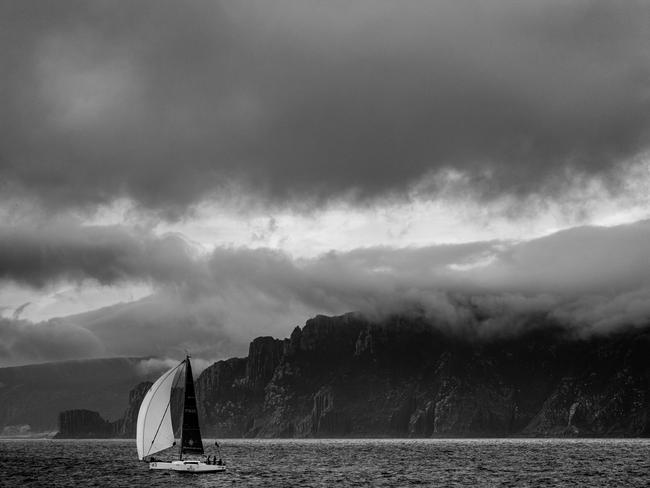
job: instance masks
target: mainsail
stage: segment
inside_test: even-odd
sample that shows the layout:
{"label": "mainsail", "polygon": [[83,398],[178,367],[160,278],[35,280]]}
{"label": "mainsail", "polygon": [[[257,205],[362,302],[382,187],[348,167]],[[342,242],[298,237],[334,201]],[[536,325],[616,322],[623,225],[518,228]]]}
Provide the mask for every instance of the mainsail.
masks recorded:
{"label": "mainsail", "polygon": [[192,371],[189,358],[185,360],[186,365],[183,416],[181,438],[181,456],[184,454],[192,454],[201,455],[204,453],[200,430]]}
{"label": "mainsail", "polygon": [[171,391],[176,371],[185,361],[165,373],[154,383],[145,396],[140,407],[137,423],[136,439],[138,455],[140,461],[145,457],[171,447],[175,441],[171,418],[170,403]]}

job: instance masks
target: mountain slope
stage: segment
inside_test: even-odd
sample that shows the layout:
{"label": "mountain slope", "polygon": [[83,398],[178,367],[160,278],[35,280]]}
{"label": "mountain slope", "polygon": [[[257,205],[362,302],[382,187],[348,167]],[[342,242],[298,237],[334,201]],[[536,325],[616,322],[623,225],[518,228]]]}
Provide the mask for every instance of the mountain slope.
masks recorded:
{"label": "mountain slope", "polygon": [[141,359],[131,358],[110,358],[67,361],[6,368],[0,368],[0,432],[6,435],[56,431],[58,424],[58,415],[60,411],[73,408],[79,408],[97,411],[103,416],[110,419],[121,417],[128,403],[129,392],[133,386],[147,377],[139,366]]}

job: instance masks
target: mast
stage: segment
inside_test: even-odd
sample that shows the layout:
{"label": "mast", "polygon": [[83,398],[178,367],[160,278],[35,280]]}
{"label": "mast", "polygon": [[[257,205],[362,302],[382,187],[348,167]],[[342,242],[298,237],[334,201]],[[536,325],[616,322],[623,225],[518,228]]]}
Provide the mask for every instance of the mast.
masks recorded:
{"label": "mast", "polygon": [[185,360],[185,380],[184,397],[182,421],[181,440],[180,459],[182,460],[183,454],[194,454],[201,455],[204,453],[200,430],[193,378],[189,354]]}

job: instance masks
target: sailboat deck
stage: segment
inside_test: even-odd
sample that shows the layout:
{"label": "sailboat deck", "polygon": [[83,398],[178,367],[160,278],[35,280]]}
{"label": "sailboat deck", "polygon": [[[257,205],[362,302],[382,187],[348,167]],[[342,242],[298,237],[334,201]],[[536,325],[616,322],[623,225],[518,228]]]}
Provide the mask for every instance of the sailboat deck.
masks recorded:
{"label": "sailboat deck", "polygon": [[155,461],[157,462],[151,462],[149,466],[151,470],[169,470],[183,472],[201,473],[218,472],[226,471],[226,466],[222,465],[217,465],[207,464],[200,461],[184,460],[175,460],[177,461],[165,462]]}

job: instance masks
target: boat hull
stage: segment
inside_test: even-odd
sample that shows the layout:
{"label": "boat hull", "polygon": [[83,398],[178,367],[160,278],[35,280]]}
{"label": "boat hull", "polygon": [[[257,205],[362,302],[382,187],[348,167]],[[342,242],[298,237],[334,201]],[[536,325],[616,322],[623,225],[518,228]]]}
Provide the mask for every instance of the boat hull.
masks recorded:
{"label": "boat hull", "polygon": [[152,470],[168,470],[181,472],[198,473],[207,473],[222,472],[226,470],[225,465],[214,465],[193,461],[183,461],[161,462],[157,461],[155,462],[150,462],[149,467]]}

